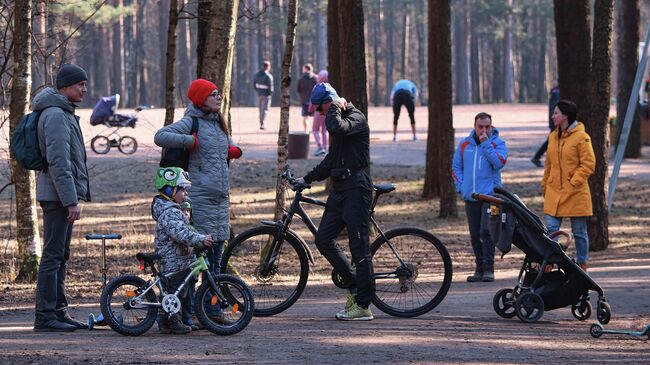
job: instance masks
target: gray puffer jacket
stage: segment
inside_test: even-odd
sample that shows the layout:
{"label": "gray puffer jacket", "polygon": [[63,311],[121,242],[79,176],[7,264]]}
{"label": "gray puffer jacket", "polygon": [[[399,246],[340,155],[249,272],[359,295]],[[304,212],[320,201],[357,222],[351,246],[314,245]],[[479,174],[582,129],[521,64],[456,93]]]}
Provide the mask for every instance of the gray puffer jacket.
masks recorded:
{"label": "gray puffer jacket", "polygon": [[184,117],[178,121],[162,128],[155,134],[154,141],[158,146],[169,148],[190,148],[193,143],[193,138],[190,134],[193,116],[198,119],[199,127],[197,135],[199,147],[190,154],[188,170],[192,185],[188,192],[192,202],[192,211],[194,224],[199,233],[210,234],[215,241],[223,241],[229,239],[229,182],[227,153],[228,149],[228,144],[232,142],[229,137],[220,127],[217,114],[207,114],[190,103],[186,110]]}
{"label": "gray puffer jacket", "polygon": [[83,137],[79,124],[78,117],[74,115],[76,106],[63,95],[52,88],[45,88],[34,97],[32,109],[36,111],[42,110],[39,120],[37,131],[40,148],[48,163],[48,170],[39,174],[37,182],[36,199],[40,201],[59,201],[66,207],[76,205],[79,200],[90,201],[89,179],[86,164],[86,154]]}
{"label": "gray puffer jacket", "polygon": [[206,236],[194,231],[190,225],[186,217],[182,212],[179,204],[156,195],[153,200],[152,205],[152,216],[157,222],[155,232],[154,248],[156,253],[162,256],[160,269],[163,274],[174,272],[188,268],[191,263],[195,260],[195,256],[192,247],[202,247]]}

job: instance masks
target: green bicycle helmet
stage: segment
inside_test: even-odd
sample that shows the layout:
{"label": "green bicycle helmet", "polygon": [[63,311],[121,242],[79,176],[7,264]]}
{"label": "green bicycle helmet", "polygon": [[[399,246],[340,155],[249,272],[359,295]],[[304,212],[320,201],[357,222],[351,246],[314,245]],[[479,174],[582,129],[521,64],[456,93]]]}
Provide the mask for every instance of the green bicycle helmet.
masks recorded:
{"label": "green bicycle helmet", "polygon": [[165,195],[166,197],[171,199],[175,195],[177,188],[187,189],[191,186],[191,182],[189,179],[189,174],[181,168],[177,167],[162,167],[158,169],[155,182],[156,189]]}

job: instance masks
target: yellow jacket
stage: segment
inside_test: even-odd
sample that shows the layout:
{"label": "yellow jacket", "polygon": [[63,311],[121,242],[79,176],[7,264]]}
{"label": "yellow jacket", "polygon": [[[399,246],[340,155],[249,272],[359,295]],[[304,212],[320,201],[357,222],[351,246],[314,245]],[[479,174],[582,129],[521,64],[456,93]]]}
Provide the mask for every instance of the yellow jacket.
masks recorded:
{"label": "yellow jacket", "polygon": [[585,131],[584,123],[575,122],[559,137],[557,128],[550,133],[544,175],[542,182],[542,188],[544,196],[544,213],[556,217],[579,217],[592,215],[592,201],[588,182],[588,178],[595,170],[595,158],[590,137]]}

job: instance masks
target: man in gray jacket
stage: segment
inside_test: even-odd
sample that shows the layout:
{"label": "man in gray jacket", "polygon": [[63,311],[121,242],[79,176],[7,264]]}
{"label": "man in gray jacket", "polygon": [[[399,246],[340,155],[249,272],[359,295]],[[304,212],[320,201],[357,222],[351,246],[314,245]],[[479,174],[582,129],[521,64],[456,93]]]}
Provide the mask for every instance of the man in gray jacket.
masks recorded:
{"label": "man in gray jacket", "polygon": [[70,246],[73,224],[81,215],[79,200],[90,201],[89,183],[84,142],[78,118],[75,114],[76,103],[81,102],[86,92],[87,75],[83,69],[73,64],[63,64],[56,77],[56,88],[47,88],[38,93],[33,100],[33,111],[42,111],[38,124],[38,137],[40,148],[47,163],[47,170],[38,175],[36,197],[43,209],[44,245],[37,280],[34,331],[41,332],[66,332],[89,326],[71,318],[67,311],[68,305],[65,294],[66,263],[70,256]]}

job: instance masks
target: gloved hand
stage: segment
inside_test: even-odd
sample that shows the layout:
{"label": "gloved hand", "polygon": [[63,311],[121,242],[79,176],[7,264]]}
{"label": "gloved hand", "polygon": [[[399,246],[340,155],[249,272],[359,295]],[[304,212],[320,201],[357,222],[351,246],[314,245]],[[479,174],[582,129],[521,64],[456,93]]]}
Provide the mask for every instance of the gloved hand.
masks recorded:
{"label": "gloved hand", "polygon": [[195,132],[192,134],[193,142],[190,148],[189,147],[189,151],[194,151],[198,148],[199,144],[198,138],[197,136],[197,132]]}
{"label": "gloved hand", "polygon": [[332,105],[336,106],[340,110],[345,110],[345,109],[347,106],[347,101],[343,98],[339,98],[337,99],[332,101]]}
{"label": "gloved hand", "polygon": [[237,159],[241,157],[243,153],[242,149],[239,147],[235,145],[231,145],[231,143],[228,147],[228,159]]}

